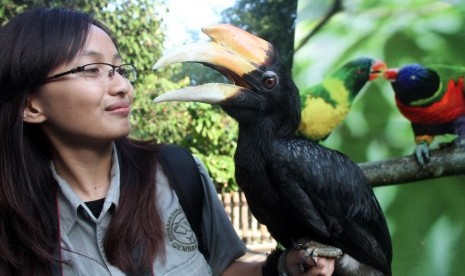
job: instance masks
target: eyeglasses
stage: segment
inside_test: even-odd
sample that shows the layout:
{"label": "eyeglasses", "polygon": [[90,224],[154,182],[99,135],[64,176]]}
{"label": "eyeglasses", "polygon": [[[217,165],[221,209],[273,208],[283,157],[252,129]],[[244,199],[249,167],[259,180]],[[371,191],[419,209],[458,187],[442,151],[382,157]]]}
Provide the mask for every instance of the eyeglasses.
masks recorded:
{"label": "eyeglasses", "polygon": [[116,72],[130,82],[134,82],[137,78],[137,71],[134,65],[128,64],[123,64],[118,66],[106,63],[92,63],[77,67],[65,72],[59,73],[47,78],[45,82],[70,74],[79,74],[86,79],[86,81],[100,82],[104,82],[108,81],[112,79]]}

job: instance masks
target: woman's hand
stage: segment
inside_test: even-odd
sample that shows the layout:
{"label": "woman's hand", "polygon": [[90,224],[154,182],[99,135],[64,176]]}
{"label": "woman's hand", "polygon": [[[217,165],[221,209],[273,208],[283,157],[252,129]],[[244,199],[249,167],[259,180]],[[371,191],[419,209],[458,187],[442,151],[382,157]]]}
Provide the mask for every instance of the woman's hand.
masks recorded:
{"label": "woman's hand", "polygon": [[309,256],[307,258],[304,250],[293,249],[288,251],[285,257],[286,259],[286,269],[289,275],[296,276],[329,276],[333,273],[335,266],[335,258],[317,257],[313,257]]}

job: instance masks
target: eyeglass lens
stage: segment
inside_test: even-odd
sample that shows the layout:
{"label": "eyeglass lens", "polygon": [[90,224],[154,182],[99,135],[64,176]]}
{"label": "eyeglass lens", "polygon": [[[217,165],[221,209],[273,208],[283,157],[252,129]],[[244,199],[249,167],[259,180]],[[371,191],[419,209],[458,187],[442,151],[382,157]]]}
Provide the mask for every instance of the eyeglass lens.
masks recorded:
{"label": "eyeglass lens", "polygon": [[84,66],[82,72],[83,76],[88,80],[99,81],[105,81],[110,79],[115,75],[115,71],[123,77],[127,79],[128,81],[133,82],[137,79],[137,75],[135,67],[129,64],[125,64],[118,66],[113,66],[109,64],[90,64]]}

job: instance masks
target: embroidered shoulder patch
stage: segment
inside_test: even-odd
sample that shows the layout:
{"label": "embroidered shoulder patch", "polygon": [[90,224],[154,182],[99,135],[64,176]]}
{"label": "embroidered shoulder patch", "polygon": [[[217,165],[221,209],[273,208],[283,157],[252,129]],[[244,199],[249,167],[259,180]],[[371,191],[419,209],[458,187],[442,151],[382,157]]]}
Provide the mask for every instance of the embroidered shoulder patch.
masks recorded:
{"label": "embroidered shoulder patch", "polygon": [[191,228],[184,213],[180,207],[178,207],[172,212],[168,218],[167,225],[167,233],[168,239],[172,247],[178,250],[185,252],[191,252],[198,249],[197,240],[195,234]]}

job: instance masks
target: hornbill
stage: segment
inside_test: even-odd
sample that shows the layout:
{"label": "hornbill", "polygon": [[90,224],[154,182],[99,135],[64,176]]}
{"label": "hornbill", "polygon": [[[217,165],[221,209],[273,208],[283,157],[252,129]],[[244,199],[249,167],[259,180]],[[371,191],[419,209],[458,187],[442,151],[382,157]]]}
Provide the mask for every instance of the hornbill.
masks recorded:
{"label": "hornbill", "polygon": [[250,210],[260,223],[266,225],[271,235],[286,248],[300,246],[303,241],[314,241],[343,251],[344,255],[336,260],[335,274],[340,275],[391,275],[392,248],[389,230],[382,210],[365,175],[358,166],[342,153],[324,147],[315,142],[297,137],[296,132],[300,122],[301,109],[298,90],[289,73],[283,66],[276,51],[270,43],[234,26],[221,24],[202,28],[203,32],[209,36],[212,41],[181,46],[166,54],[154,65],[154,69],[178,62],[198,62],[211,67],[228,77],[233,84],[214,83],[188,87],[168,92],[157,97],[153,102],[174,101],[194,101],[220,105],[225,112],[238,121],[239,132],[236,151],[234,156],[236,181],[245,194]]}

